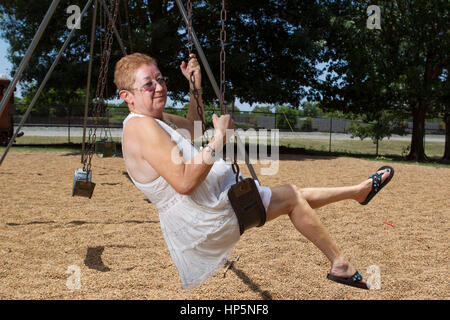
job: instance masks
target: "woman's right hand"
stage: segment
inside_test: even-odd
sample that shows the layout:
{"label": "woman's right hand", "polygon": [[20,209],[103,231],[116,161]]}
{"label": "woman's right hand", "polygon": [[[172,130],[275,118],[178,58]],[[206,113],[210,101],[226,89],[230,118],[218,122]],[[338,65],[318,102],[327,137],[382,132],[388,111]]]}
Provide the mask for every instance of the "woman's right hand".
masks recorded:
{"label": "woman's right hand", "polygon": [[226,129],[234,129],[234,122],[230,115],[228,114],[223,115],[219,117],[215,114],[213,114],[212,117],[213,126],[214,126],[216,133],[220,135],[225,142]]}

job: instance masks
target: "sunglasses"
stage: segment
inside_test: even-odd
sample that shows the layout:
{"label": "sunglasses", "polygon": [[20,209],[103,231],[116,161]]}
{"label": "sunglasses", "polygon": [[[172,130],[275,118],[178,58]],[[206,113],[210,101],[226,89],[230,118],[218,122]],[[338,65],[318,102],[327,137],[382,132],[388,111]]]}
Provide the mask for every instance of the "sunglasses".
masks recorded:
{"label": "sunglasses", "polygon": [[167,86],[168,82],[169,79],[166,77],[161,77],[155,80],[152,80],[148,82],[142,86],[138,88],[131,88],[131,90],[139,90],[140,92],[144,91],[153,92],[156,90],[156,86],[155,82],[156,82],[161,86]]}

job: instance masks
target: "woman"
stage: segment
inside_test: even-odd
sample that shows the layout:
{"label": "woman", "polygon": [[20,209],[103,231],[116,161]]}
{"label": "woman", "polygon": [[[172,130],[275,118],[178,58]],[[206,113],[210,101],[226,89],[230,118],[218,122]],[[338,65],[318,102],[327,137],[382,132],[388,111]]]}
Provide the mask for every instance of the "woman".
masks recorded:
{"label": "woman", "polygon": [[[167,97],[166,82],[154,59],[143,54],[136,53],[123,57],[115,66],[115,81],[120,96],[128,105],[130,113],[124,122],[122,142],[124,161],[130,177],[136,185],[158,209],[162,231],[174,262],[179,272],[183,288],[187,289],[200,285],[217,272],[224,264],[240,237],[238,222],[227,196],[227,191],[235,181],[235,176],[230,166],[221,159],[214,161],[214,154],[223,149],[226,129],[233,129],[233,122],[229,115],[217,116],[213,114],[214,137],[200,152],[176,128],[184,130],[192,139],[196,138],[193,122],[202,120],[197,113],[197,100],[203,110],[201,95],[201,70],[195,55],[191,55],[188,63],[182,62],[180,70],[192,86],[189,76],[194,75],[196,87],[200,95],[198,100],[194,99],[191,86],[190,104],[186,118],[163,112]],[[350,199],[366,204],[392,177],[394,171],[390,167],[378,171],[374,177],[355,186],[335,188],[302,188],[289,184],[270,188],[257,185],[266,211],[266,221],[270,221],[284,214],[288,214],[296,229],[319,248],[331,262],[331,269],[327,277],[334,281],[365,289],[369,288],[360,273],[349,263],[332,240],[315,214],[314,209],[338,201]]]}

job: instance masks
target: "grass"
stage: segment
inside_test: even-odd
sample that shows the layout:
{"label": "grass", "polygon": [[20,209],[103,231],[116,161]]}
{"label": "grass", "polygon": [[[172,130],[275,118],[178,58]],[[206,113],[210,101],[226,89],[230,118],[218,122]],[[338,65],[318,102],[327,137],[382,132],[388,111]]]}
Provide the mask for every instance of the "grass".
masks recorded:
{"label": "grass", "polygon": [[[331,145],[331,155],[336,156],[350,156],[373,160],[394,161],[406,162],[402,159],[407,155],[410,141],[384,140],[379,143],[379,154],[376,158],[376,145],[370,140],[363,140],[356,139],[352,140],[332,140]],[[26,136],[18,138],[12,150],[24,152],[37,152],[41,151],[52,152],[56,151],[61,152],[81,152],[82,137],[71,137],[69,145],[67,137]],[[329,150],[329,139],[280,138],[279,145],[291,148],[304,148],[308,153],[321,155],[325,156],[330,155]],[[437,163],[444,153],[444,142],[425,142],[425,146],[426,154],[430,160],[430,163],[424,165],[433,165],[437,166],[450,167],[448,164]],[[114,142],[120,143],[121,138],[113,138]],[[0,153],[4,151],[5,147],[0,147]],[[269,145],[271,141],[267,141]]]}
{"label": "grass", "polygon": [[[69,142],[67,137],[57,136],[22,136],[24,137],[17,138],[16,141],[15,145],[23,145],[44,144],[48,145],[57,144],[68,144]],[[77,144],[81,144],[82,142],[82,137],[71,137],[70,139],[70,143]],[[121,140],[120,138],[113,138],[113,141],[118,142],[122,141]],[[98,138],[97,136],[97,140],[99,140]]]}
{"label": "grass", "polygon": [[[331,145],[331,152],[366,155],[376,155],[376,145],[368,140],[358,140],[332,140]],[[307,150],[330,152],[329,140],[321,139],[280,139],[280,145],[296,148],[304,148]],[[379,143],[379,156],[405,156],[411,141],[386,140]],[[444,152],[444,142],[425,142],[425,153],[430,157],[442,157]]]}
{"label": "grass", "polygon": [[[55,136],[24,136],[16,139],[16,143],[10,148],[16,152],[63,152],[80,153],[81,149],[82,137],[71,137],[69,144],[67,137]],[[113,142],[120,142],[121,138],[113,138]],[[6,147],[0,147],[0,152],[3,153]]]}

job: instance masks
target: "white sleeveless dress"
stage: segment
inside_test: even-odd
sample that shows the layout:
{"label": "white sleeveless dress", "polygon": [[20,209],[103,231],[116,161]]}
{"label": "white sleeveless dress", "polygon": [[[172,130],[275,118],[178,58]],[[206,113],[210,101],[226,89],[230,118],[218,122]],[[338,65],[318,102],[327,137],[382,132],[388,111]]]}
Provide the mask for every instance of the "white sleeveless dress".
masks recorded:
{"label": "white sleeveless dress", "polygon": [[[228,190],[235,182],[235,175],[230,165],[222,159],[215,162],[206,178],[191,195],[184,195],[177,193],[169,183],[161,176],[149,183],[143,184],[136,181],[129,175],[137,188],[141,190],[156,207],[159,213],[160,225],[171,256],[179,272],[183,289],[189,289],[200,285],[215,274],[226,262],[240,236],[238,222],[227,195]],[[200,152],[183,136],[164,122],[156,119],[160,126],[169,134],[180,150],[185,163]],[[267,210],[271,197],[271,189],[267,187],[262,187],[256,182],[264,205]],[[124,130],[127,121],[133,117],[143,117],[142,115],[130,113],[123,123]]]}

